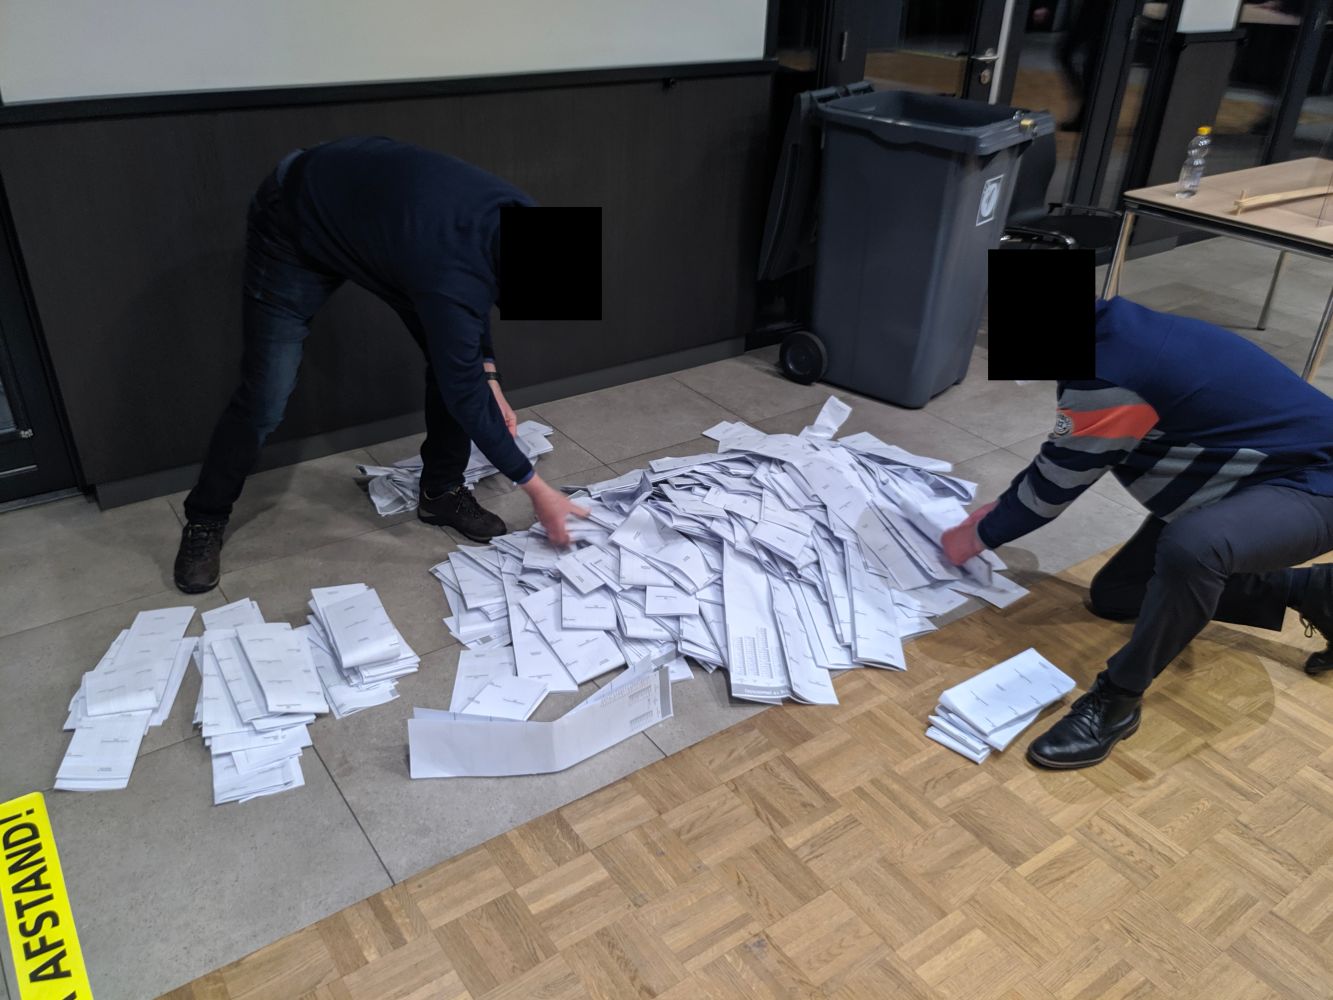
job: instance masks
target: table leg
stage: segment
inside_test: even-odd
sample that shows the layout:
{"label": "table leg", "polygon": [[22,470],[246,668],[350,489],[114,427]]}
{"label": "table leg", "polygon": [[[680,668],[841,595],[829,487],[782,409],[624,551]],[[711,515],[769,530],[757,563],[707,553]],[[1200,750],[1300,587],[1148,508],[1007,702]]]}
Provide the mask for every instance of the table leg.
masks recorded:
{"label": "table leg", "polygon": [[1302,376],[1308,383],[1313,381],[1323,361],[1331,328],[1333,328],[1333,292],[1331,292],[1322,316],[1319,327],[1303,372]]}
{"label": "table leg", "polygon": [[1103,299],[1109,299],[1119,294],[1119,287],[1120,277],[1137,214],[1133,210],[1126,209],[1122,218],[1122,222],[1113,256],[1107,272],[1103,293]]}
{"label": "table leg", "polygon": [[1261,331],[1266,329],[1268,318],[1278,282],[1288,256],[1288,250],[1280,252],[1265,300],[1262,307],[1260,316],[1255,328]]}

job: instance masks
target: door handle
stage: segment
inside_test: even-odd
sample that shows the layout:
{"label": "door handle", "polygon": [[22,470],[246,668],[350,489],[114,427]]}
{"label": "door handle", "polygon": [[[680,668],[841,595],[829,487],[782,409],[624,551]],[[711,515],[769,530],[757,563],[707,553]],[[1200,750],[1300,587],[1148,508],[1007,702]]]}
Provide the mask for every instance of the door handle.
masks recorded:
{"label": "door handle", "polygon": [[975,62],[982,63],[993,63],[999,60],[999,54],[992,48],[988,48],[983,55],[969,55],[968,58]]}

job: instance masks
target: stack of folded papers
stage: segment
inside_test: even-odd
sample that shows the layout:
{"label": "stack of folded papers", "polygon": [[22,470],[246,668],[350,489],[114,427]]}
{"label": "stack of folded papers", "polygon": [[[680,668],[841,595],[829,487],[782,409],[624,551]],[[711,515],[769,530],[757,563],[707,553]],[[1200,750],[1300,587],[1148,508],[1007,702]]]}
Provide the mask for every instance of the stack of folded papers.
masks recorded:
{"label": "stack of folded papers", "polygon": [[149,728],[160,726],[169,716],[196,642],[183,636],[195,612],[191,606],[140,612],[127,630],[122,631],[94,669],[84,674],[79,687],[69,705],[69,713],[63,728],[75,732],[56,776],[55,789],[87,792],[126,788],[144,736]]}
{"label": "stack of folded papers", "polygon": [[[421,456],[414,456],[387,466],[357,465],[358,471],[380,516],[389,516],[413,510],[417,508],[422,462]],[[535,462],[536,458],[553,450],[549,437],[553,433],[552,428],[534,421],[524,421],[517,426],[516,442],[527,458]],[[465,485],[473,486],[482,479],[495,475],[497,471],[474,445],[464,475]]]}
{"label": "stack of folded papers", "polygon": [[[990,551],[957,568],[947,561],[940,546],[941,533],[964,520],[976,485],[950,475],[950,464],[910,453],[864,432],[834,439],[851,410],[835,396],[800,435],[768,434],[742,423],[724,422],[702,432],[718,443],[718,452],[652,460],[647,468],[569,492],[590,517],[570,520],[571,547],[552,546],[540,526],[494,538],[487,546],[463,546],[432,569],[450,609],[445,625],[465,648],[450,713],[420,711],[409,730],[414,775],[527,773],[569,765],[571,748],[601,745],[571,734],[604,721],[571,712],[556,723],[525,721],[535,686],[518,695],[518,680],[541,682],[548,692],[568,692],[623,667],[644,710],[615,722],[620,739],[638,732],[637,722],[670,716],[670,696],[654,687],[657,667],[669,681],[691,677],[691,662],[707,670],[726,669],[733,698],[765,703],[837,704],[833,674],[862,667],[905,669],[904,641],[935,628],[930,619],[958,608],[972,595],[1004,608],[1027,591],[996,573],[1004,564]],[[442,744],[455,739],[483,748],[502,736],[510,745],[502,759]],[[495,677],[500,682],[478,703],[478,693]]]}
{"label": "stack of folded papers", "polygon": [[313,589],[307,630],[318,672],[337,718],[397,698],[396,679],[418,670],[419,659],[390,620],[376,591],[362,583]]}
{"label": "stack of folded papers", "polygon": [[480,650],[462,650],[459,659],[450,708],[450,712],[509,720],[527,720],[548,693],[548,687],[542,680],[517,676],[513,649],[508,647]]}
{"label": "stack of folded papers", "polygon": [[199,642],[197,660],[202,682],[194,721],[211,753],[215,804],[253,799],[304,785],[299,757],[311,743],[307,725],[329,709],[305,632],[286,623],[266,623],[254,601],[244,599],[203,614],[205,631]]}
{"label": "stack of folded papers", "polygon": [[257,604],[247,598],[203,613],[204,633],[198,640],[183,638],[195,611],[190,606],[141,613],[82,681],[71,703],[65,728],[75,730],[55,783],[57,789],[83,791],[126,788],[145,731],[166,721],[192,656],[202,679],[193,719],[211,753],[215,804],[247,800],[303,785],[300,757],[311,742],[308,725],[330,710],[338,718],[397,698],[395,678],[416,671],[419,661],[387,616],[376,592],[361,583],[312,591],[310,624],[295,629],[286,623],[266,623]]}
{"label": "stack of folded papers", "polygon": [[1002,751],[1049,706],[1059,701],[1074,688],[1076,682],[1033,649],[1029,649],[943,692],[926,733],[929,738],[977,763],[983,762],[993,750]]}

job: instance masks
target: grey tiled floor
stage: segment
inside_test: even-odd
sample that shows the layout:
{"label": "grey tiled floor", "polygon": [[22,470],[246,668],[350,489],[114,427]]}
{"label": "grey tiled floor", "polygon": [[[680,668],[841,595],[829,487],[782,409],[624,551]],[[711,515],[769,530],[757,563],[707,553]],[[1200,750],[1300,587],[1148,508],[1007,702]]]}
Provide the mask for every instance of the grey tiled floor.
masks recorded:
{"label": "grey tiled floor", "polygon": [[[207,754],[189,726],[197,682],[188,680],[170,722],[147,741],[128,791],[94,795],[53,793],[48,797],[84,946],[102,1000],[152,996],[746,717],[758,707],[730,703],[723,675],[703,675],[676,687],[676,718],[561,775],[530,779],[411,782],[407,776],[405,721],[413,705],[446,706],[459,651],[440,622],[445,602],[426,569],[453,549],[454,539],[409,517],[379,519],[352,478],[356,462],[390,462],[415,451],[418,439],[409,437],[255,476],[237,511],[219,592],[189,602],[201,608],[249,595],[270,620],[301,621],[310,587],[364,580],[378,588],[392,616],[423,658],[422,671],[401,683],[401,700],[344,720],[321,719],[313,728],[314,748],[303,758],[306,788],[257,802],[213,808]],[[744,419],[770,431],[793,431],[811,421],[830,390],[854,405],[846,431],[866,429],[914,451],[946,458],[992,498],[1033,455],[1052,421],[1053,388],[987,382],[984,333],[967,380],[919,411],[902,410],[827,387],[798,387],[776,376],[771,350],[539,406],[519,414],[552,424],[556,449],[540,466],[553,482],[587,482],[644,465],[652,457],[715,449],[699,432],[720,419]],[[67,738],[59,730],[70,694],[113,637],[141,608],[188,603],[171,588],[170,565],[179,528],[180,496],[104,512],[79,498],[0,515],[0,798],[50,786]],[[1127,265],[1123,291],[1140,301],[1234,326],[1295,366],[1303,360],[1331,279],[1328,268],[1295,259],[1289,264],[1268,331],[1243,330],[1258,314],[1275,254],[1218,240]],[[1054,573],[1128,537],[1142,518],[1135,502],[1109,479],[1093,489],[1053,524],[1001,551],[1011,566]],[[525,496],[493,480],[478,493],[516,528],[531,519]],[[562,712],[575,695],[542,706],[543,716]]]}

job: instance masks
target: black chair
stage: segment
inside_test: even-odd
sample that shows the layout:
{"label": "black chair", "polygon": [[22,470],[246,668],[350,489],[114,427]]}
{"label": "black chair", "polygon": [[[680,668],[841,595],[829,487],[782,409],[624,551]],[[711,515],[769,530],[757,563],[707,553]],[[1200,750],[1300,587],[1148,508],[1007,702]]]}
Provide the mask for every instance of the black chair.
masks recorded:
{"label": "black chair", "polygon": [[1022,156],[1015,188],[1001,241],[1002,249],[1093,249],[1097,265],[1109,263],[1120,228],[1121,212],[1091,206],[1047,203],[1045,199],[1056,165],[1056,135],[1037,136]]}

